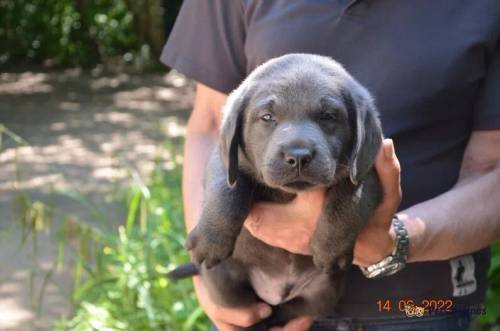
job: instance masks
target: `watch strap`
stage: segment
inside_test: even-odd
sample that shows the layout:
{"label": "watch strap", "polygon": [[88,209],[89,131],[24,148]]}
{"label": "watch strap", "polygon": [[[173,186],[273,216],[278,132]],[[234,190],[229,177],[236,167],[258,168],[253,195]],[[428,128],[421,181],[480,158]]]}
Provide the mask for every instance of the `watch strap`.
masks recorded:
{"label": "watch strap", "polygon": [[395,240],[395,245],[392,254],[378,262],[369,266],[360,268],[364,275],[368,278],[377,278],[394,274],[405,267],[408,256],[409,246],[409,237],[404,223],[395,215],[392,221],[392,226],[394,229],[396,237]]}

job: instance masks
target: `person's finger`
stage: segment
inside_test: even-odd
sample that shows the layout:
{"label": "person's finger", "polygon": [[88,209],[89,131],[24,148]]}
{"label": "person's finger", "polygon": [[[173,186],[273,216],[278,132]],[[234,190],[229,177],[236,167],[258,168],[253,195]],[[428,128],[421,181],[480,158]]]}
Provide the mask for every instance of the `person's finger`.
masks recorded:
{"label": "person's finger", "polygon": [[[386,216],[395,212],[401,201],[400,172],[400,164],[395,153],[393,141],[390,139],[385,139],[375,161],[375,166],[381,183],[383,195],[383,199],[380,205],[377,209],[377,213],[382,213]],[[388,217],[380,217],[385,219]]]}
{"label": "person's finger", "polygon": [[230,325],[234,325],[240,327],[246,327],[250,326],[271,315],[272,311],[271,307],[263,302],[258,304],[252,305],[240,308],[227,308],[219,306],[215,306],[211,312],[207,312],[209,316],[216,320]]}
{"label": "person's finger", "polygon": [[304,331],[309,330],[313,322],[313,318],[310,316],[303,316],[292,320],[288,322],[285,326],[281,327],[274,327],[269,330],[271,331]]}
{"label": "person's finger", "polygon": [[383,143],[382,150],[377,157],[375,164],[376,170],[379,175],[383,189],[384,199],[395,199],[397,202],[400,195],[400,164],[398,159],[396,156],[394,146],[392,139],[385,139]]}
{"label": "person's finger", "polygon": [[260,202],[253,205],[250,213],[244,223],[245,228],[249,231],[252,236],[269,245],[287,250],[292,253],[305,255],[310,254],[309,247],[310,239],[315,230],[317,221],[322,210],[322,203],[325,197],[325,190],[316,190],[309,192],[301,193],[291,202],[287,204],[281,204]]}

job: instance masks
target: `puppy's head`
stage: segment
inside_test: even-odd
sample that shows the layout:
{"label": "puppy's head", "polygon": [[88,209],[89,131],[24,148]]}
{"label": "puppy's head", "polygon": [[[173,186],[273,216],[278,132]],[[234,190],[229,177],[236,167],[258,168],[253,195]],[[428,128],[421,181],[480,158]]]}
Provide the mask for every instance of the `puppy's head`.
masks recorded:
{"label": "puppy's head", "polygon": [[235,91],[231,93],[225,106],[220,145],[228,173],[228,183],[233,186],[242,170],[269,186],[291,192],[330,186],[343,177],[348,176],[355,185],[364,177],[371,167],[382,140],[381,128],[373,101],[367,90],[358,83],[334,60],[321,56],[306,54],[290,54],[269,61],[255,69]]}

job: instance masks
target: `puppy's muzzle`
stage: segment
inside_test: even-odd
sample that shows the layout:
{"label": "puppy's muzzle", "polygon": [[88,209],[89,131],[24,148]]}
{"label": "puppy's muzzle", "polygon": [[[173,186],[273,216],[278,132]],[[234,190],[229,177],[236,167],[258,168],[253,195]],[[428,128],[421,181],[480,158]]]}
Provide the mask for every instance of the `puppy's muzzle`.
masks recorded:
{"label": "puppy's muzzle", "polygon": [[286,123],[276,129],[271,139],[268,144],[262,168],[262,172],[265,183],[271,187],[278,187],[287,191],[291,191],[295,192],[310,189],[314,187],[331,185],[334,175],[336,163],[330,152],[328,143],[320,129],[314,124],[301,122],[297,123]]}
{"label": "puppy's muzzle", "polygon": [[283,155],[284,161],[291,169],[296,169],[299,175],[301,170],[305,168],[313,159],[315,155],[315,149],[308,147],[295,146],[291,146],[284,149]]}

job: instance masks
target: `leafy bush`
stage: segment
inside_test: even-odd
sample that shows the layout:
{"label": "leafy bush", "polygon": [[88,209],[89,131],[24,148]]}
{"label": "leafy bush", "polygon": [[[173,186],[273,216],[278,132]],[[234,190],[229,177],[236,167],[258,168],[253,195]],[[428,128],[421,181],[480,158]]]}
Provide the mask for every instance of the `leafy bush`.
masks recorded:
{"label": "leafy bush", "polygon": [[[73,298],[76,308],[73,319],[58,321],[57,330],[206,330],[208,322],[197,302],[190,280],[172,282],[165,277],[165,273],[171,268],[187,261],[188,257],[183,246],[184,238],[184,230],[180,186],[180,172],[178,167],[172,170],[166,171],[158,168],[154,171],[150,185],[144,185],[140,181],[130,189],[127,200],[128,208],[128,217],[116,232],[103,233],[86,225],[67,221],[60,237],[66,241],[76,238],[79,249],[79,261],[76,266],[75,287]],[[90,246],[97,247],[93,257],[88,253]]]}
{"label": "leafy bush", "polygon": [[500,243],[497,243],[492,246],[492,253],[491,264],[488,276],[488,288],[486,296],[486,315],[480,317],[479,320],[481,322],[483,330],[500,331]]}
{"label": "leafy bush", "polygon": [[47,60],[59,65],[92,65],[98,63],[116,62],[118,60],[131,63],[156,60],[165,39],[165,22],[170,28],[170,21],[176,16],[181,0],[168,0],[168,14],[162,15],[161,0],[14,0],[0,0],[0,65],[17,62],[28,63],[41,63]]}

